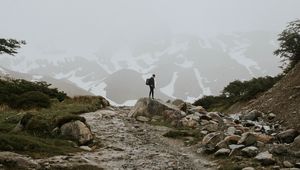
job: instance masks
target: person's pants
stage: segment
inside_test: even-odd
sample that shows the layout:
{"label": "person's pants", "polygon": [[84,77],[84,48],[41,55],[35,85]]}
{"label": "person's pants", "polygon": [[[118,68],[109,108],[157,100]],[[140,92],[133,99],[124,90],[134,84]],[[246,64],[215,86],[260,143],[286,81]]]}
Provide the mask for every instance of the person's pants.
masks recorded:
{"label": "person's pants", "polygon": [[150,87],[149,98],[151,97],[151,94],[153,99],[154,97],[154,87],[148,86]]}

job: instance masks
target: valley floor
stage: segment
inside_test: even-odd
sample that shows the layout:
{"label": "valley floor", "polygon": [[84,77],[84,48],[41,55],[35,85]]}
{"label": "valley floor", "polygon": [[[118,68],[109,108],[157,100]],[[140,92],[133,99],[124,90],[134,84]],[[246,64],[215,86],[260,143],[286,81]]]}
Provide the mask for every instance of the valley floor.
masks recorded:
{"label": "valley floor", "polygon": [[105,110],[101,110],[94,112],[83,114],[95,135],[96,135],[96,142],[99,142],[99,146],[92,151],[88,152],[88,151],[67,155],[69,156],[58,156],[37,160],[40,165],[42,165],[42,169],[216,169],[215,164],[211,162],[196,152],[197,150],[196,145],[189,147],[185,146],[182,141],[163,137],[164,133],[168,132],[171,128],[160,126],[155,126],[137,121],[128,117],[129,108],[123,107],[125,108],[109,108]]}

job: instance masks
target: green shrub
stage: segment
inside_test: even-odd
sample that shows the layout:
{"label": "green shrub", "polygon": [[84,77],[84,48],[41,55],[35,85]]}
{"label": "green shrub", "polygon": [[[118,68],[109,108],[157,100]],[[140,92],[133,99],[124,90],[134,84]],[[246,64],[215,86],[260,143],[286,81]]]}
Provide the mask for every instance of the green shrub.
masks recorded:
{"label": "green shrub", "polygon": [[194,105],[200,105],[204,107],[204,108],[208,110],[212,110],[217,107],[219,111],[226,109],[232,105],[233,104],[240,101],[246,101],[250,100],[254,98],[260,93],[264,92],[271,88],[277,82],[282,78],[282,74],[274,77],[267,76],[265,77],[254,78],[248,81],[242,81],[244,82],[237,80],[232,82],[224,88],[221,95],[217,96],[205,96],[198,100],[194,102]]}
{"label": "green shrub", "polygon": [[48,96],[41,92],[37,91],[29,91],[31,92],[26,92],[22,94],[19,96],[14,95],[10,96],[10,97],[8,105],[13,108],[21,109],[21,108],[25,109],[38,108],[46,108],[50,107],[51,104],[50,99]]}
{"label": "green shrub", "polygon": [[[32,82],[21,79],[0,78],[0,103],[15,107],[16,108],[21,108],[23,107],[21,103],[25,101],[21,98],[30,98],[31,95],[35,95],[37,97],[41,97],[45,100],[45,94],[49,98],[54,99],[52,98],[56,99],[61,102],[62,101],[67,97],[66,93],[59,91],[55,88],[50,88],[51,83],[50,85],[45,82]],[[32,100],[33,98],[23,105],[26,109],[27,107],[31,108],[30,105],[36,103],[37,101]],[[37,106],[40,107],[50,107],[48,106],[47,106],[47,102],[43,101],[45,102],[38,103]],[[43,94],[43,95],[32,93],[34,91],[39,92]],[[15,103],[18,102],[20,103]]]}

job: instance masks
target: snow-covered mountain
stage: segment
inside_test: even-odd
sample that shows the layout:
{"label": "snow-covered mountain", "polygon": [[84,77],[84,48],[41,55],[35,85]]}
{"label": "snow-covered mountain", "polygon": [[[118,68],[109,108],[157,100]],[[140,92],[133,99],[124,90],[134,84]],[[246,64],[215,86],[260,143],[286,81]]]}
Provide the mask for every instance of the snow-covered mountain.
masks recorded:
{"label": "snow-covered mountain", "polygon": [[48,83],[50,83],[52,88],[57,88],[62,91],[66,92],[68,95],[69,96],[88,95],[93,95],[93,94],[77,86],[73,83],[68,80],[64,79],[60,79],[60,80],[52,78],[52,77],[41,75],[38,74],[32,75],[24,73],[21,73],[13,71],[3,68],[0,65],[0,77],[7,78],[24,79],[30,81],[45,81]]}
{"label": "snow-covered mountain", "polygon": [[[264,32],[252,32],[248,33],[241,33],[226,35],[222,35],[211,38],[201,38],[196,36],[180,35],[153,41],[146,41],[134,46],[130,45],[126,45],[114,48],[110,47],[102,46],[92,54],[87,54],[87,56],[71,56],[60,54],[64,57],[31,58],[28,56],[22,56],[14,58],[0,57],[1,65],[11,70],[33,74],[46,75],[57,79],[68,80],[80,87],[96,95],[101,95],[106,97],[114,103],[119,104],[133,104],[136,99],[148,95],[148,88],[145,84],[145,79],[155,73],[157,87],[155,92],[157,98],[167,99],[176,98],[184,99],[192,102],[196,99],[204,95],[218,94],[230,81],[237,79],[249,79],[255,76],[274,75],[280,72],[279,65],[279,59],[274,57],[272,53],[276,47],[275,38],[270,33]],[[50,55],[42,53],[40,55]]]}

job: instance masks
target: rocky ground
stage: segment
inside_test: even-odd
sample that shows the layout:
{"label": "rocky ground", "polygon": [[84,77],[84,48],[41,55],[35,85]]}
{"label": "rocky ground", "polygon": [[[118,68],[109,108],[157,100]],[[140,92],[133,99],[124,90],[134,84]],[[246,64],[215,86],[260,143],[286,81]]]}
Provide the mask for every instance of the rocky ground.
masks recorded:
{"label": "rocky ground", "polygon": [[[6,156],[7,162],[17,163],[18,167],[22,167],[28,169],[215,169],[215,164],[207,160],[196,152],[197,148],[184,146],[183,142],[179,140],[163,137],[163,135],[171,129],[163,126],[155,126],[144,123],[128,117],[129,109],[128,107],[120,108],[110,107],[106,109],[84,114],[83,114],[95,135],[95,145],[89,147],[87,146],[81,146],[83,152],[61,156],[52,157],[45,159],[33,160],[27,157],[7,152]],[[4,168],[3,164],[0,168]],[[11,160],[8,159],[12,156]]]}
{"label": "rocky ground", "polygon": [[267,114],[256,110],[249,110],[242,113],[228,116],[218,112],[208,112],[201,107],[193,106],[180,100],[176,100],[168,103],[158,100],[153,100],[141,97],[134,107],[108,107],[104,109],[82,115],[95,136],[91,137],[90,129],[78,120],[67,123],[60,127],[60,133],[71,134],[79,141],[87,141],[93,139],[92,144],[85,143],[79,147],[84,151],[67,155],[34,160],[28,157],[9,152],[0,152],[0,168],[4,169],[11,164],[18,168],[27,169],[150,169],[240,169],[244,170],[251,169],[278,169],[291,168],[298,169],[300,165],[300,138],[298,130],[285,128],[278,122],[268,122],[276,118],[276,115],[271,113]]}

